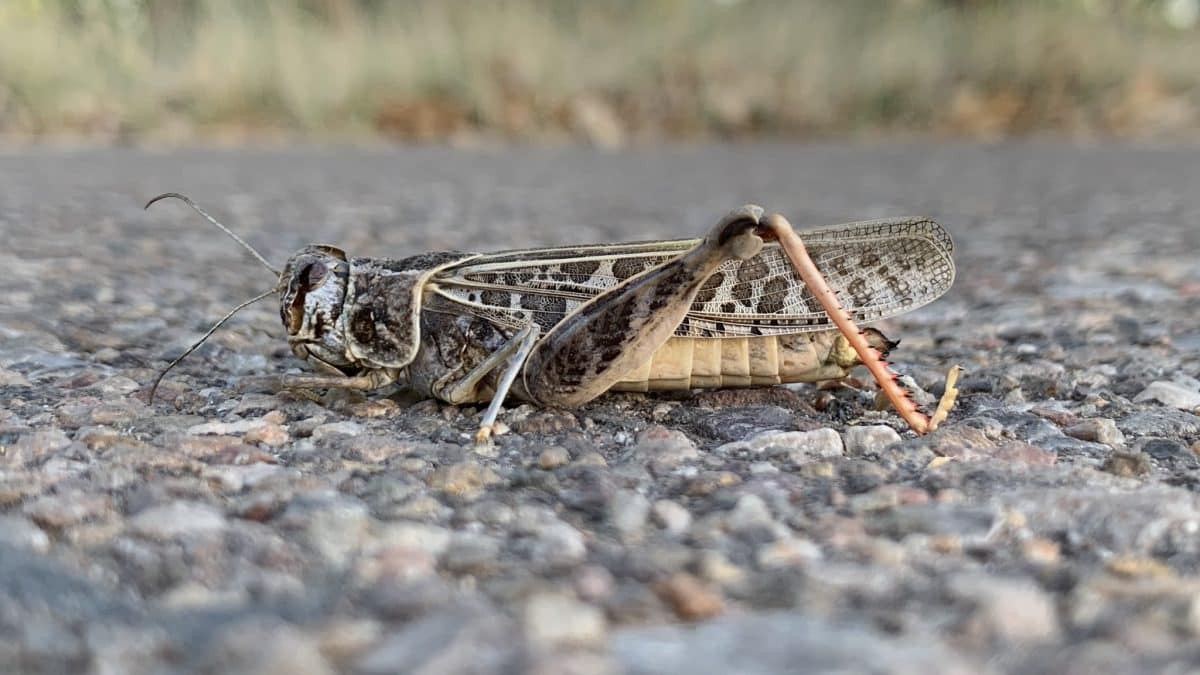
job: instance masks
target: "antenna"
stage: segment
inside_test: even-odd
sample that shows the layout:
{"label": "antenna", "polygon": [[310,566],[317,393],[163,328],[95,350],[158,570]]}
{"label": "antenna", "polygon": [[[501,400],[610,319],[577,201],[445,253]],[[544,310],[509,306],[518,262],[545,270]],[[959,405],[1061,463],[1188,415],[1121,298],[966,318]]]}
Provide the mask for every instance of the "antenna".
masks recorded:
{"label": "antenna", "polygon": [[[147,402],[152,403],[158,387],[167,374],[177,365],[197,349],[226,322],[243,309],[281,290],[281,284],[277,283],[274,287],[240,304],[230,311],[214,324],[202,337],[179,356],[172,361],[159,373],[151,387]],[[144,208],[147,209],[156,202],[168,198],[173,198],[181,200],[212,224],[234,240],[277,277],[282,274],[273,266],[256,250],[240,237],[202,209],[195,202],[185,195],[173,192],[169,192],[157,196],[147,202]]]}
{"label": "antenna", "polygon": [[148,209],[152,204],[167,198],[173,198],[181,200],[216,227],[225,233],[249,252],[265,267],[278,277],[281,272],[275,268],[256,250],[240,237],[202,209],[192,200],[184,194],[169,192],[156,196],[145,205],[144,209]]}
{"label": "antenna", "polygon": [[150,390],[146,403],[152,403],[157,389],[167,373],[198,348],[220,327],[237,313],[247,307],[279,291],[280,287],[278,285],[238,305],[219,320],[196,342],[190,346],[187,350],[168,364],[157,376]]}

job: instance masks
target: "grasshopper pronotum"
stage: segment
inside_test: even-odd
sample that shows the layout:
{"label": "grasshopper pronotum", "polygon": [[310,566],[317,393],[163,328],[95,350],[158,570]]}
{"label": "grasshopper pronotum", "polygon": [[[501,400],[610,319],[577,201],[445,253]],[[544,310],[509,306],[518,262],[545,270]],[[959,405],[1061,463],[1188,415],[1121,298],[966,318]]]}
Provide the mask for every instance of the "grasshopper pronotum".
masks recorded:
{"label": "grasshopper pronotum", "polygon": [[274,288],[237,307],[159,374],[150,391],[150,399],[165,374],[240,309],[278,291],[282,319],[292,350],[323,374],[273,377],[276,385],[292,388],[340,388],[369,390],[404,381],[421,394],[456,404],[489,402],[476,439],[488,440],[503,402],[508,395],[545,406],[577,407],[610,390],[636,391],[755,386],[839,379],[860,363],[868,367],[899,414],[918,434],[933,430],[946,417],[956,398],[957,366],[950,371],[942,399],[933,417],[922,414],[882,359],[894,344],[875,329],[860,330],[856,325],[910,311],[941,296],[953,283],[952,240],[942,227],[928,219],[891,219],[845,224],[797,234],[781,215],[764,216],[760,206],[742,206],[723,217],[704,239],[530,249],[492,253],[434,252],[402,259],[350,258],[339,248],[313,244],[294,254],[280,271],[184,195],[167,192],[146,205],[171,196],[182,200],[245,247],[280,279]]}

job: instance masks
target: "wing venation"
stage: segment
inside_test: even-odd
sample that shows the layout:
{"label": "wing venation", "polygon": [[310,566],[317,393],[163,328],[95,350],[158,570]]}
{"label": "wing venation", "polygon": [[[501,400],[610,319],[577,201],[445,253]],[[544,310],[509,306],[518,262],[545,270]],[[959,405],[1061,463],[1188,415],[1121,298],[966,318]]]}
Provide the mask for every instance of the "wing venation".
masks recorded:
{"label": "wing venation", "polygon": [[[434,280],[437,292],[470,312],[515,328],[533,319],[546,330],[584,303],[640,273],[668,261],[698,244],[697,239],[622,244],[532,249],[487,254],[441,272]],[[887,219],[838,225],[799,233],[815,262],[856,322],[868,323],[907,312],[933,301],[951,287],[955,275],[952,238],[940,225],[928,219]],[[832,329],[833,323],[795,272],[777,244],[771,243],[751,260],[726,262],[701,288],[687,316],[674,333],[681,337],[713,338],[787,334]]]}

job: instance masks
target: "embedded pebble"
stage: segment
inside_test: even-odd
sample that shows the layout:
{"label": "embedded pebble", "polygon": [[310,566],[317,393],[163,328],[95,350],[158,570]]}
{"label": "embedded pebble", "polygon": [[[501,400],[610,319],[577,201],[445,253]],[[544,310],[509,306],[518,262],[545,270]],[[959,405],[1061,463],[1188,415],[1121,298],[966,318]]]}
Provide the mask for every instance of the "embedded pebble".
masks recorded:
{"label": "embedded pebble", "polygon": [[901,440],[900,435],[891,427],[880,425],[873,425],[869,426],[853,426],[846,429],[843,435],[846,454],[850,456],[861,456],[873,454]]}
{"label": "embedded pebble", "polygon": [[71,443],[70,438],[63,432],[59,430],[45,430],[25,434],[20,436],[12,446],[4,448],[4,452],[0,454],[0,465],[16,466],[41,460],[49,455],[67,448]]}
{"label": "embedded pebble", "polygon": [[200,672],[279,673],[288,673],[294,675],[332,675],[336,672],[321,653],[315,641],[300,629],[277,620],[250,619],[227,626],[215,639],[206,656],[200,663]]}
{"label": "embedded pebble", "polygon": [[340,422],[336,422],[320,424],[313,429],[311,433],[311,437],[314,441],[318,441],[324,438],[338,435],[347,436],[358,436],[364,432],[364,428],[360,423],[349,421],[344,421]]}
{"label": "embedded pebble", "polygon": [[1126,441],[1125,437],[1114,420],[1107,418],[1094,418],[1081,421],[1063,430],[1066,435],[1081,440],[1101,443],[1116,448],[1124,446]]}
{"label": "embedded pebble", "polygon": [[678,503],[668,500],[659,500],[652,505],[652,514],[654,522],[668,532],[678,534],[685,532],[692,522],[692,517],[690,512]]}
{"label": "embedded pebble", "polygon": [[594,452],[585,452],[578,456],[572,463],[575,466],[583,467],[587,466],[600,467],[607,467],[608,463],[604,456],[599,453]]}
{"label": "embedded pebble", "polygon": [[1132,453],[1115,451],[1105,460],[1101,467],[1105,471],[1121,477],[1132,477],[1144,475],[1152,471],[1153,467],[1148,456],[1143,453]]}
{"label": "embedded pebble", "polygon": [[445,551],[451,541],[452,533],[444,528],[432,525],[415,522],[395,522],[380,528],[374,540],[378,546],[411,548],[426,552],[436,557]]}
{"label": "embedded pebble", "polygon": [[1134,398],[1134,402],[1154,401],[1166,406],[1188,411],[1195,411],[1200,410],[1200,391],[1185,386],[1175,382],[1163,381],[1157,381],[1152,383]]}
{"label": "embedded pebble", "polygon": [[249,465],[220,465],[209,467],[202,472],[204,476],[216,481],[225,493],[235,493],[276,477],[289,471],[275,464],[257,462]]}
{"label": "embedded pebble", "polygon": [[615,577],[603,566],[589,565],[580,569],[574,580],[574,586],[581,599],[593,602],[601,601],[611,596],[614,590],[616,582]]}
{"label": "embedded pebble", "polygon": [[[377,548],[357,559],[355,566],[356,577],[367,583],[377,583],[385,585],[411,582],[425,578],[433,578],[436,574],[437,556],[423,549],[401,545],[385,546]],[[395,616],[395,610],[390,608],[385,611],[390,616]]]}
{"label": "embedded pebble", "polygon": [[345,458],[374,464],[382,464],[395,457],[402,457],[416,450],[416,446],[413,442],[401,440],[389,435],[363,434],[352,438],[343,446],[342,453]]}
{"label": "embedded pebble", "polygon": [[199,610],[214,611],[227,610],[245,603],[247,599],[244,594],[237,592],[218,592],[196,583],[185,582],[171,590],[159,598],[159,604],[163,607],[173,610]]}
{"label": "embedded pebble", "polygon": [[680,619],[687,621],[698,621],[712,618],[724,612],[725,608],[725,601],[719,593],[691,575],[684,573],[679,573],[654,585],[655,593],[673,609]]}
{"label": "embedded pebble", "polygon": [[620,490],[613,497],[610,503],[610,509],[609,518],[615,528],[624,539],[634,539],[639,538],[646,524],[651,508],[651,503],[646,497],[634,491],[628,490]]}
{"label": "embedded pebble", "polygon": [[524,624],[525,634],[534,646],[576,646],[599,647],[606,637],[606,623],[603,612],[599,608],[579,601],[568,595],[561,593],[548,592],[537,594],[527,600],[524,609]]}
{"label": "embedded pebble", "polygon": [[113,426],[128,425],[145,416],[148,411],[145,405],[137,400],[128,399],[121,401],[107,401],[98,405],[91,410],[89,420],[92,424]]}
{"label": "embedded pebble", "polygon": [[258,427],[247,430],[243,437],[244,442],[262,444],[274,448],[282,447],[291,439],[288,433],[281,425],[267,422]]}
{"label": "embedded pebble", "polygon": [[456,497],[469,498],[477,497],[483,490],[500,482],[501,478],[492,470],[474,461],[464,461],[437,470],[430,476],[429,483],[430,487]]}
{"label": "embedded pebble", "polygon": [[496,564],[500,548],[500,544],[494,537],[471,533],[458,533],[452,537],[441,557],[441,566],[447,571],[457,574],[480,574],[485,573]]}
{"label": "embedded pebble", "polygon": [[1162,464],[1174,472],[1178,472],[1182,470],[1200,468],[1200,458],[1185,444],[1173,439],[1163,439],[1152,438],[1148,439],[1141,439],[1137,445],[1137,449],[1142,454]]}
{"label": "embedded pebble", "polygon": [[249,419],[232,422],[209,422],[188,427],[186,433],[190,435],[205,435],[234,436],[244,434],[260,428],[270,423],[260,419]]}
{"label": "embedded pebble", "polygon": [[559,446],[554,446],[542,451],[539,457],[539,467],[545,470],[552,470],[565,465],[570,461],[570,457],[569,453],[566,449]]}
{"label": "embedded pebble", "polygon": [[23,386],[29,386],[29,381],[25,376],[18,372],[3,368],[0,368],[0,386],[8,387]]}
{"label": "embedded pebble", "polygon": [[774,523],[770,510],[764,501],[756,495],[751,494],[740,497],[734,507],[725,517],[726,526],[731,530],[736,532],[759,528],[770,528]]}
{"label": "embedded pebble", "polygon": [[649,465],[657,476],[665,474],[699,458],[700,454],[695,444],[682,432],[655,425],[648,428],[639,435],[630,455]]}
{"label": "embedded pebble", "polygon": [[221,533],[227,528],[228,522],[221,512],[208,504],[197,502],[175,501],[147,509],[138,513],[128,521],[132,531],[139,535],[160,541],[164,541],[195,536],[204,536]]}
{"label": "embedded pebble", "polygon": [[23,511],[30,519],[45,529],[58,530],[89,520],[101,518],[110,514],[113,510],[111,500],[107,495],[70,492],[61,494],[44,496],[26,505]]}
{"label": "embedded pebble", "polygon": [[1153,408],[1134,413],[1117,421],[1118,428],[1128,437],[1193,437],[1200,436],[1200,416],[1172,408]]}
{"label": "embedded pebble", "polygon": [[794,464],[802,464],[817,460],[843,456],[843,439],[834,429],[824,428],[812,431],[794,432],[766,431],[755,435],[745,440],[721,445],[714,451],[723,454],[732,454],[740,452],[758,454],[771,449],[783,452]]}
{"label": "embedded pebble", "polygon": [[130,378],[122,376],[114,376],[97,381],[91,388],[101,395],[108,396],[126,395],[137,391],[142,387],[139,383]]}
{"label": "embedded pebble", "polygon": [[354,660],[352,671],[364,675],[390,675],[398,672],[398,666],[428,665],[430,673],[474,673],[505,672],[506,666],[519,664],[521,655],[519,629],[514,623],[486,605],[464,604],[424,615],[397,628]]}
{"label": "embedded pebble", "polygon": [[301,534],[304,542],[330,565],[336,568],[344,567],[370,540],[370,529],[372,522],[367,504],[354,498],[332,495],[315,495],[293,501],[279,518],[280,526],[297,531]]}
{"label": "embedded pebble", "polygon": [[554,566],[576,563],[585,559],[587,555],[587,546],[585,538],[579,530],[567,523],[555,521],[539,527],[535,531],[536,540],[532,548],[531,552],[535,559],[546,564]]}
{"label": "embedded pebble", "polygon": [[759,567],[765,569],[804,566],[814,563],[822,558],[822,553],[819,546],[808,540],[793,538],[789,537],[763,545],[755,553],[756,561]]}
{"label": "embedded pebble", "polygon": [[1002,640],[1011,644],[1025,646],[1053,641],[1058,638],[1060,629],[1057,610],[1051,596],[1029,581],[998,578],[988,578],[978,574],[966,574],[950,580],[948,585],[952,592],[975,603],[988,627]]}
{"label": "embedded pebble", "polygon": [[[613,633],[613,648],[618,664],[627,672],[645,675],[672,673],[778,673],[801,672],[839,673],[844,672],[882,673],[897,675],[936,673],[943,675],[974,675],[993,672],[989,664],[956,653],[952,648],[932,640],[913,640],[890,634],[868,622],[850,622],[820,617],[798,610],[748,614],[731,614],[696,626],[638,625]],[[754,663],[755,671],[747,670],[747,662]]]}
{"label": "embedded pebble", "polygon": [[0,544],[14,547],[27,549],[39,553],[44,553],[50,548],[50,538],[42,529],[26,518],[12,515],[0,515]]}

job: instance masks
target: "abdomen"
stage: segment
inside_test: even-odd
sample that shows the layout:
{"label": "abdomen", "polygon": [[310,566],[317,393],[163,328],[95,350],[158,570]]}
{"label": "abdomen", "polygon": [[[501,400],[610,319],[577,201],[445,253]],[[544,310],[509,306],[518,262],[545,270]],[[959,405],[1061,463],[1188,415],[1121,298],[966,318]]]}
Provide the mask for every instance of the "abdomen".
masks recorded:
{"label": "abdomen", "polygon": [[836,330],[788,335],[710,339],[673,337],[657,350],[648,362],[628,374],[612,387],[612,391],[653,391],[764,386],[798,382],[811,382],[846,377],[859,360],[844,338]]}

